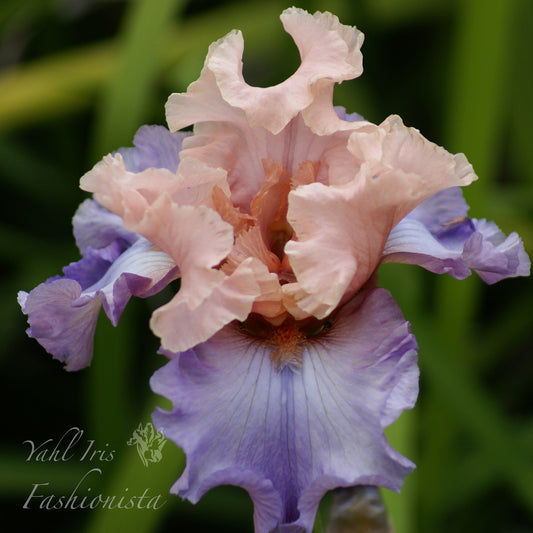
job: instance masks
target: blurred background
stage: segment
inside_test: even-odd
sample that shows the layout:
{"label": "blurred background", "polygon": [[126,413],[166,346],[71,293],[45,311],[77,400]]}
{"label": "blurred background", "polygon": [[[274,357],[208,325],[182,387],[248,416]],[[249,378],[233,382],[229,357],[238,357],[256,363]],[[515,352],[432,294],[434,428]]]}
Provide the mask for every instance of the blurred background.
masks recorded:
{"label": "blurred background", "polygon": [[[18,289],[29,290],[78,257],[69,221],[85,194],[78,189],[79,178],[107,152],[130,144],[140,124],[165,124],[164,105],[169,93],[182,91],[199,76],[208,45],[232,29],[242,29],[245,40],[245,78],[253,85],[268,86],[286,79],[298,66],[298,52],[280,24],[279,13],[293,3],[265,0],[258,2],[191,0],[2,0],[0,7],[0,183],[3,199],[0,214],[0,365],[0,391],[4,414],[1,426],[0,463],[1,513],[4,531],[165,532],[252,532],[252,506],[244,490],[223,487],[211,491],[196,507],[167,493],[185,463],[181,453],[170,441],[162,448],[162,461],[143,466],[135,448],[126,444],[139,424],[146,424],[155,405],[165,405],[149,391],[149,376],[165,362],[147,325],[150,312],[162,302],[158,298],[130,303],[116,329],[102,316],[96,333],[95,355],[91,368],[69,374],[33,340],[25,337],[26,321],[15,300]],[[382,283],[394,293],[420,344],[421,390],[418,405],[386,431],[393,445],[418,464],[399,495],[383,491],[397,533],[533,532],[533,285],[530,279],[512,279],[488,288],[474,276],[461,282],[400,264],[381,269]],[[465,152],[481,179],[465,191],[472,217],[493,219],[504,232],[519,231],[531,256],[533,249],[533,158],[531,147],[533,116],[533,3],[529,0],[316,0],[302,0],[295,5],[311,11],[328,10],[365,33],[363,76],[338,87],[334,101],[378,124],[392,112],[452,152]],[[47,495],[69,495],[79,483],[94,495],[127,497],[144,493],[167,502],[159,509],[111,511],[107,509],[39,510]],[[319,512],[315,532],[325,532],[327,501]],[[42,496],[23,508],[33,488]],[[68,453],[63,453],[75,432],[80,436]],[[49,452],[28,458],[33,446]],[[103,450],[90,461],[83,450]]]}

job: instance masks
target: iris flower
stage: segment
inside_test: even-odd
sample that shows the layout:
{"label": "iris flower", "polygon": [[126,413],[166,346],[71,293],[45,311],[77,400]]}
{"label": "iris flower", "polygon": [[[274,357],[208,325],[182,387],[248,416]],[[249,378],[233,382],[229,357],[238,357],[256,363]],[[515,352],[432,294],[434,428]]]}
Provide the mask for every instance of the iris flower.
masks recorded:
{"label": "iris flower", "polygon": [[[529,274],[529,260],[516,233],[505,237],[493,223],[469,218],[460,188],[477,179],[464,154],[450,154],[392,115],[377,126],[332,104],[334,85],[361,75],[363,34],[354,27],[343,26],[334,15],[289,8],[280,17],[299,49],[302,64],[289,79],[271,88],[248,86],[242,75],[243,37],[235,30],[211,45],[200,77],[184,93],[170,95],[166,108],[168,127],[141,127],[131,148],[108,155],[81,179],[81,188],[93,194],[74,217],[74,231],[83,259],[65,269],[63,277],[53,279],[18,297],[30,325],[28,332],[71,371],[89,365],[96,317],[101,306],[115,325],[130,295],[148,297],[179,276],[180,290],[152,314],[150,325],[169,361],[151,379],[152,390],[172,400],[172,410],[158,409],[152,417],[157,428],[184,450],[188,464],[171,491],[194,502],[216,485],[231,484],[246,488],[254,503],[254,522],[257,533],[311,531],[320,498],[332,488],[374,484],[398,491],[414,464],[390,447],[382,431],[415,403],[418,390],[417,343],[390,292],[377,286],[377,268],[384,262],[408,263],[461,279],[476,271],[486,283]],[[193,125],[192,134],[179,131]]]}

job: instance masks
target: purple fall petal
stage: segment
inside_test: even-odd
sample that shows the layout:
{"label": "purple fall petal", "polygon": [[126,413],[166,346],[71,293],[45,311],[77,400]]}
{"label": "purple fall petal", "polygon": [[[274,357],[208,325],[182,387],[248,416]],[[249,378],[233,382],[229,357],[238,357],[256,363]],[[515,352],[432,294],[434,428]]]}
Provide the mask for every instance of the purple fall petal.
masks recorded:
{"label": "purple fall petal", "polygon": [[[163,252],[154,249],[145,239],[140,239],[115,259],[107,263],[99,254],[101,251],[88,248],[83,259],[65,268],[66,278],[53,278],[38,286],[29,293],[21,291],[19,295],[19,303],[24,313],[28,315],[29,328],[27,332],[30,337],[36,338],[41,345],[56,358],[66,363],[66,370],[77,370],[88,365],[92,357],[94,331],[99,313],[102,306],[113,325],[117,325],[119,318],[131,296],[147,297],[159,291],[177,276],[177,270],[172,260]],[[101,272],[101,276],[91,285],[87,287],[87,279],[91,278],[91,267],[93,267],[92,273]]]}
{"label": "purple fall petal", "polygon": [[191,133],[179,132],[171,133],[166,127],[155,125],[153,126],[142,126],[137,132],[134,138],[134,148],[121,148],[118,151],[123,157],[127,170],[131,172],[140,172],[150,167],[161,168],[165,168],[175,173],[180,160],[179,155],[183,139]]}
{"label": "purple fall petal", "polygon": [[530,261],[524,250],[523,242],[515,232],[506,237],[494,223],[483,220],[470,219],[466,215],[468,207],[464,201],[461,190],[457,188],[451,188],[440,192],[418,206],[391,231],[383,252],[383,262],[394,262],[416,264],[436,273],[447,273],[458,279],[463,279],[469,276],[473,269],[486,283],[494,283],[504,278],[529,275]]}
{"label": "purple fall petal", "polygon": [[[93,338],[99,312],[102,306],[112,324],[116,326],[121,315],[131,296],[146,297],[156,293],[177,277],[177,269],[171,258],[163,252],[155,249],[146,239],[139,239],[124,252],[115,258],[112,252],[106,254],[114,243],[102,250],[87,248],[85,258],[64,268],[66,278],[53,278],[40,285],[29,293],[21,291],[19,295],[19,303],[24,313],[28,315],[29,328],[28,335],[37,339],[44,348],[56,358],[66,363],[67,370],[77,370],[89,364],[92,356]],[[88,286],[88,280],[92,279],[94,273],[97,279]]]}
{"label": "purple fall petal", "polygon": [[[77,370],[89,364],[92,357],[94,333],[99,312],[102,306],[113,325],[117,325],[119,318],[131,296],[147,297],[158,292],[178,276],[177,267],[170,257],[139,236],[124,229],[120,218],[113,215],[90,199],[80,206],[75,218],[75,226],[77,230],[78,244],[84,255],[82,259],[63,268],[65,277],[51,278],[28,293],[23,291],[19,292],[19,303],[29,322],[28,335],[37,339],[44,348],[56,358],[66,363],[66,370]],[[101,248],[94,248],[90,245],[108,244]]]}
{"label": "purple fall petal", "polygon": [[28,293],[20,291],[18,298],[19,303],[24,313],[28,315],[28,322],[30,326],[27,331],[28,336],[36,339],[43,347],[57,359],[65,363],[66,370],[73,371],[81,369],[89,364],[92,356],[94,333],[101,304],[98,298],[80,297],[81,287],[76,281],[64,278],[51,280],[40,285]]}
{"label": "purple fall petal", "polygon": [[464,199],[462,189],[458,187],[452,187],[439,192],[426,200],[413,209],[406,218],[417,220],[427,227],[430,232],[435,235],[440,235],[447,232],[447,224],[451,221],[463,217],[467,217],[468,207]]}
{"label": "purple fall petal", "polygon": [[138,235],[124,228],[122,219],[117,215],[110,212],[93,199],[88,199],[80,204],[73,218],[73,231],[77,246],[83,255],[88,247],[95,249],[101,249],[106,247],[113,242],[123,243],[122,250],[137,240]]}
{"label": "purple fall petal", "polygon": [[93,298],[101,297],[103,306],[106,313],[113,325],[117,325],[119,318],[131,296],[148,297],[162,290],[167,284],[178,276],[178,270],[173,260],[165,253],[154,248],[152,244],[144,239],[140,238],[111,264],[103,276],[95,283],[84,290],[83,295]]}
{"label": "purple fall petal", "polygon": [[530,260],[524,249],[523,242],[515,231],[506,237],[493,222],[473,219],[475,232],[465,244],[463,255],[467,263],[486,283],[491,284],[508,277],[528,276],[530,272]]}
{"label": "purple fall petal", "polygon": [[267,533],[279,525],[279,531],[311,531],[319,502],[325,492],[339,486],[373,484],[399,490],[404,476],[412,470],[413,464],[389,447],[382,429],[394,421],[403,410],[413,406],[418,392],[418,369],[416,363],[416,343],[403,316],[389,293],[383,289],[376,289],[354,299],[340,309],[329,331],[307,340],[304,345],[302,369],[295,371],[288,366],[277,372],[269,356],[274,349],[263,340],[243,333],[236,325],[230,325],[205,343],[178,355],[154,374],[151,383],[154,391],[172,400],[173,411],[157,410],[153,419],[158,429],[184,449],[187,455],[187,468],[171,490],[195,502],[211,487],[222,484],[240,485],[249,492],[255,504],[254,520],[257,533]]}
{"label": "purple fall petal", "polygon": [[70,264],[63,268],[63,272],[66,278],[74,280],[78,282],[83,290],[97,283],[106,273],[115,260],[119,257],[124,250],[122,243],[119,241],[114,241],[105,247],[97,249],[90,247],[85,248],[83,257],[78,261]]}

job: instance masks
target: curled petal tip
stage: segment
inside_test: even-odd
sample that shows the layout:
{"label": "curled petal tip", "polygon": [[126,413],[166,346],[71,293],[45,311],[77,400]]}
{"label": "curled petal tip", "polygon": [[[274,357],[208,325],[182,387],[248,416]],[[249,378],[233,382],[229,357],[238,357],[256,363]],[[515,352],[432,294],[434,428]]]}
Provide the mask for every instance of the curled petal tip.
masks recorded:
{"label": "curled petal tip", "polygon": [[290,8],[283,13],[281,17],[285,29],[293,38],[301,55],[301,64],[293,75],[278,85],[266,88],[253,87],[245,82],[242,72],[243,37],[239,31],[233,31],[211,46],[200,79],[189,86],[187,93],[171,95],[167,103],[167,120],[171,129],[176,130],[194,123],[218,120],[224,120],[238,124],[245,122],[250,128],[261,127],[276,135],[300,112],[309,107],[317,95],[315,86],[321,85],[320,92],[325,90],[324,84],[331,87],[336,83],[359,76],[362,71],[362,57],[360,50],[364,37],[356,28],[342,25],[335,16],[328,13],[316,13],[312,15],[298,8]]}

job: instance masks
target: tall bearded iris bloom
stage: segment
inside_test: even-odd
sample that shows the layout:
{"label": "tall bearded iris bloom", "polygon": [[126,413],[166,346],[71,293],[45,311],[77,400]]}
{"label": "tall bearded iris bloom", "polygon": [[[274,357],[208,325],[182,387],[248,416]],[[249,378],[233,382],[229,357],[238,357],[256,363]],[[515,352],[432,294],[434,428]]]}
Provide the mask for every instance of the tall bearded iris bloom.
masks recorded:
{"label": "tall bearded iris bloom", "polygon": [[[187,453],[187,466],[171,490],[196,503],[213,486],[231,484],[245,488],[253,499],[255,531],[311,531],[320,499],[329,489],[365,484],[397,489],[414,465],[388,445],[382,430],[415,403],[418,387],[417,344],[391,294],[377,286],[376,271],[382,262],[410,263],[460,279],[475,271],[488,283],[529,273],[529,260],[517,235],[504,236],[493,223],[469,218],[460,188],[477,179],[464,154],[450,154],[392,115],[377,126],[332,104],[333,85],[361,75],[363,35],[354,27],[343,26],[331,13],[309,14],[293,7],[281,14],[283,25],[298,46],[302,64],[288,80],[271,88],[250,87],[242,77],[243,36],[235,30],[211,46],[199,79],[182,94],[171,94],[166,107],[169,128],[141,128],[134,147],[108,155],[81,179],[81,188],[93,194],[74,221],[84,259],[66,269],[64,274],[19,297],[30,324],[29,334],[73,370],[89,363],[95,317],[101,305],[115,324],[129,296],[149,296],[179,276],[180,288],[173,298],[154,312],[150,324],[169,362],[152,376],[152,390],[172,400],[173,410],[154,413],[155,425]],[[178,132],[192,124],[192,135]]]}

